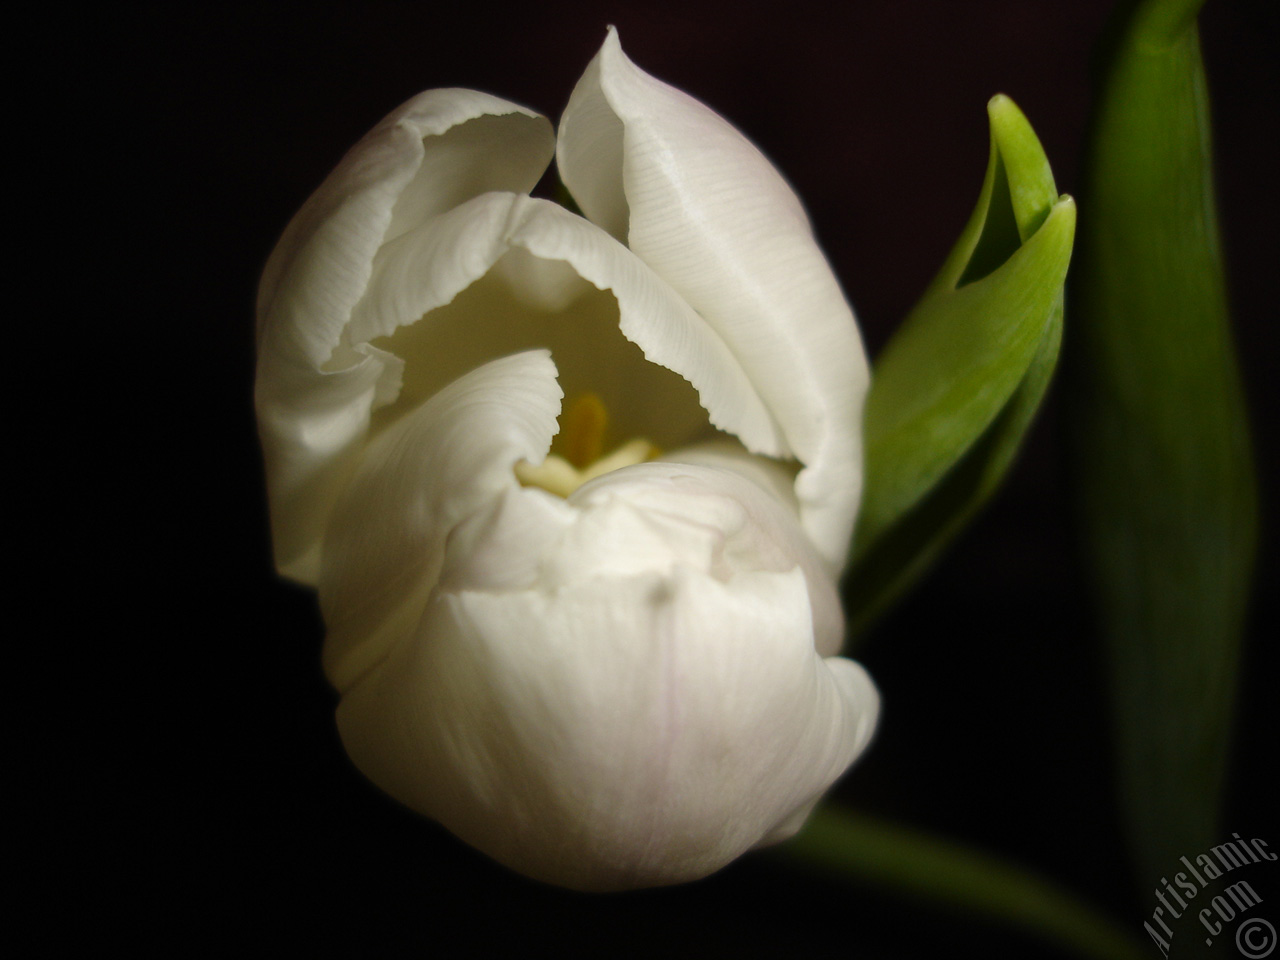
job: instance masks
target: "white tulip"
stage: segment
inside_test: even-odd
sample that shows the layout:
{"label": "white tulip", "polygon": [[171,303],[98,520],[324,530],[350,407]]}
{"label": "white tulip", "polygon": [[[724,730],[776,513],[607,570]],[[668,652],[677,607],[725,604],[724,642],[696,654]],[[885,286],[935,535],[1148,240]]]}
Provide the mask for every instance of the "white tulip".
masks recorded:
{"label": "white tulip", "polygon": [[[762,155],[710,109],[636,69],[612,32],[571,96],[557,140],[548,121],[525,109],[472,90],[430,90],[399,108],[356,145],[290,224],[268,263],[260,288],[257,398],[278,569],[318,588],[327,626],[324,668],[341,695],[337,724],[353,762],[383,789],[505,864],[536,878],[585,890],[637,887],[701,878],[753,847],[788,837],[871,739],[879,696],[860,665],[838,656],[844,625],[835,586],[860,496],[861,405],[869,377],[855,322],[792,191]],[[528,194],[553,157],[586,218]]]}

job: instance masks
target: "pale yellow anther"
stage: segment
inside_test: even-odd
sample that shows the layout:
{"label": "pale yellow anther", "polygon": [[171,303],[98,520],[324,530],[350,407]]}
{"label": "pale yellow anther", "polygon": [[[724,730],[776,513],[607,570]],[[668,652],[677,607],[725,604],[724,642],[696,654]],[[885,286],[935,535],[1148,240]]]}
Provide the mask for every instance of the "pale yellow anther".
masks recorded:
{"label": "pale yellow anther", "polygon": [[549,454],[543,462],[536,466],[525,460],[518,461],[513,469],[521,485],[538,487],[561,497],[566,498],[584,482],[582,474],[564,459],[554,454]]}
{"label": "pale yellow anther", "polygon": [[536,466],[524,461],[517,462],[514,469],[517,478],[523,486],[535,486],[562,497],[567,497],[583,484],[608,472],[656,458],[661,453],[658,448],[644,439],[632,439],[602,457],[604,437],[608,422],[607,411],[599,397],[593,393],[585,393],[567,405],[561,417],[561,429],[545,461]]}

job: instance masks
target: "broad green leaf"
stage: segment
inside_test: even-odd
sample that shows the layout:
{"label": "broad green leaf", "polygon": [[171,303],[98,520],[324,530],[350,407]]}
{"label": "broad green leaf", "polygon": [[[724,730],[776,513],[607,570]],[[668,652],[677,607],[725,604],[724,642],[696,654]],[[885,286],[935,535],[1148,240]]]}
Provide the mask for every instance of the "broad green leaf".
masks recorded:
{"label": "broad green leaf", "polygon": [[1179,856],[1220,842],[1219,823],[1242,625],[1256,546],[1256,496],[1247,424],[1229,328],[1212,180],[1207,94],[1195,18],[1200,2],[1163,0],[1136,4],[1117,32],[1095,110],[1086,179],[1088,210],[1073,293],[1075,317],[1069,400],[1086,548],[1108,645],[1123,817],[1144,886],[1163,875]]}
{"label": "broad green leaf", "polygon": [[1044,153],[1026,118],[1007,97],[997,96],[988,104],[992,153],[976,210],[933,283],[876,362],[866,413],[866,486],[845,594],[852,631],[858,633],[921,574],[994,491],[1008,468],[1042,398],[1056,362],[1062,331],[1062,290],[1074,237],[1075,207],[1070,197],[1059,197]]}

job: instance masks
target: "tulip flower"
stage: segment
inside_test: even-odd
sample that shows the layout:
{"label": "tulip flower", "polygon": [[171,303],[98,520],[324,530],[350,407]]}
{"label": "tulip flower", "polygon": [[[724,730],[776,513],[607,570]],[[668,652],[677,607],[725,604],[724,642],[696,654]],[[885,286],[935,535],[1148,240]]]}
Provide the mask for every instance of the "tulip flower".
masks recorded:
{"label": "tulip flower", "polygon": [[[612,31],[570,97],[557,137],[544,117],[488,95],[459,89],[427,91],[397,109],[355,146],[289,225],[267,265],[260,288],[257,396],[277,564],[283,574],[318,587],[327,630],[323,665],[340,695],[337,724],[352,761],[383,790],[506,865],[541,880],[585,890],[632,888],[702,878],[753,847],[792,835],[824,792],[865,749],[877,721],[879,695],[860,665],[838,656],[845,628],[836,587],[860,501],[862,404],[869,376],[855,321],[792,190],[748,140],[705,106],[634,67]],[[553,158],[582,215],[528,194]]]}

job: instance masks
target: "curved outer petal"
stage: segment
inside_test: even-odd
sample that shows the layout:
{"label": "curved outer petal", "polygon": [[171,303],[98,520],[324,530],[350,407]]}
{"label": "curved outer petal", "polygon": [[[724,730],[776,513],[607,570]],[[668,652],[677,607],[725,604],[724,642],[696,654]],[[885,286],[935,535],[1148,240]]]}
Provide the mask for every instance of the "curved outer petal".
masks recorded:
{"label": "curved outer petal", "polygon": [[613,30],[575,89],[561,123],[556,157],[564,180],[586,216],[629,244],[631,250],[656,270],[723,338],[779,423],[791,453],[805,466],[795,480],[804,526],[834,570],[844,562],[861,488],[861,415],[869,374],[853,315],[815,241],[799,201],[778,172],[741,134],[707,107],[637,69],[625,55]]}
{"label": "curved outer petal", "polygon": [[342,339],[353,308],[365,293],[375,253],[384,243],[465,200],[490,190],[529,190],[538,181],[554,150],[549,122],[530,111],[480,92],[454,89],[423,92],[392,113],[353,148],[289,224],[267,263],[259,290],[256,402],[266,462],[277,566],[284,574],[312,583],[318,570],[318,544],[332,501],[351,464],[353,448],[367,427],[370,407],[386,400],[386,370],[399,364],[393,356],[367,348],[354,349]]}
{"label": "curved outer petal", "polygon": [[839,776],[863,749],[874,726],[879,700],[865,672],[851,660],[817,658],[807,629],[808,603],[801,572],[741,574],[726,584],[684,566],[668,574],[581,582],[554,592],[443,592],[431,603],[415,642],[402,644],[340,703],[337,724],[356,766],[396,798],[436,818],[461,838],[528,876],[580,889],[620,889],[692,880],[711,873],[787,825]]}
{"label": "curved outer petal", "polygon": [[556,370],[547,351],[532,351],[491,362],[456,381],[379,436],[366,449],[359,468],[336,505],[325,541],[319,588],[327,630],[324,651],[325,673],[341,692],[379,661],[406,624],[417,620],[438,577],[446,541],[459,522],[480,511],[515,483],[513,468],[517,460],[541,461],[548,451],[560,409],[561,392],[555,380]]}
{"label": "curved outer petal", "polygon": [[[716,468],[657,462],[619,470],[581,488],[567,502],[514,486],[451,531],[439,582],[419,623],[405,623],[387,655],[345,692],[337,716],[344,743],[357,766],[384,790],[509,866],[542,880],[582,889],[616,889],[692,880],[713,872],[753,846],[790,835],[816,799],[865,748],[877,720],[879,697],[860,665],[815,651],[815,602],[839,604],[817,558],[785,506],[740,476]],[[458,406],[455,431],[471,416]]]}

